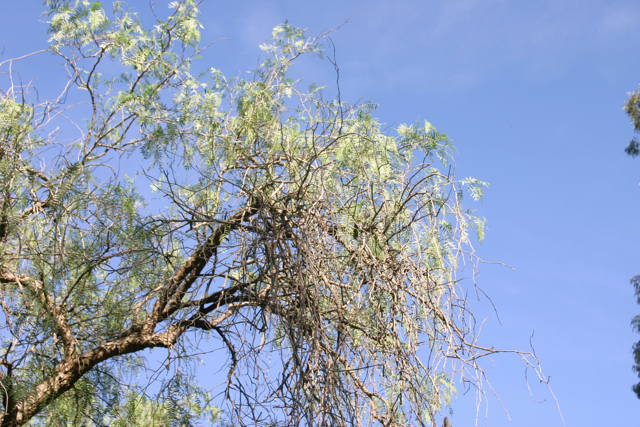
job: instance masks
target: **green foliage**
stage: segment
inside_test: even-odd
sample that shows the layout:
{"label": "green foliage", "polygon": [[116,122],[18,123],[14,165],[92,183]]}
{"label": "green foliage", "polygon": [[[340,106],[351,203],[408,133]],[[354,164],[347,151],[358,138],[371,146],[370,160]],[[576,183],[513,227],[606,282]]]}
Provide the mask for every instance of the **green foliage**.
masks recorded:
{"label": "green foliage", "polygon": [[[634,360],[634,365],[632,369],[640,378],[640,341],[633,345],[632,351]],[[640,275],[635,275],[630,281],[634,288],[638,304],[640,304]],[[631,324],[635,332],[640,332],[640,315],[633,317]],[[640,382],[631,388],[640,400]]]}
{"label": "green foliage", "polygon": [[88,427],[106,426],[117,427],[161,427],[174,426],[187,427],[203,425],[216,425],[222,412],[215,406],[210,404],[207,393],[201,389],[194,389],[192,382],[185,382],[179,374],[162,386],[162,391],[153,400],[132,389],[123,394],[118,382],[106,375],[88,380],[81,379],[74,388],[51,403],[44,415],[35,417],[28,425],[33,427],[70,425]]}
{"label": "green foliage", "polygon": [[[637,90],[629,94],[629,99],[625,102],[624,109],[631,120],[635,133],[640,133],[640,90]],[[636,157],[640,152],[640,142],[637,138],[633,138],[625,149],[625,152],[632,157]]]}
{"label": "green foliage", "polygon": [[[322,56],[322,42],[285,22],[275,28],[271,39],[261,47],[267,56],[249,79],[227,79],[215,68],[194,77],[190,65],[201,54],[197,2],[186,0],[169,3],[170,16],[149,29],[119,1],[109,13],[99,1],[47,1],[50,24],[50,51],[62,58],[70,74],[61,91],[82,97],[83,102],[68,110],[56,103],[37,103],[27,87],[8,86],[0,102],[0,247],[2,322],[4,414],[0,425],[197,425],[217,422],[220,414],[194,369],[203,336],[215,337],[231,357],[225,393],[237,424],[349,425],[366,420],[387,425],[425,424],[452,401],[454,372],[477,369],[476,359],[495,351],[475,345],[472,320],[456,271],[475,274],[475,257],[469,233],[474,227],[480,242],[484,237],[484,220],[461,206],[464,189],[478,202],[486,183],[470,178],[456,182],[451,167],[451,142],[428,122],[401,126],[391,136],[374,116],[375,104],[350,105],[339,100],[326,101],[326,88],[310,85],[306,92],[286,73],[301,55]],[[165,347],[171,376],[149,375],[159,379],[160,392],[147,397],[141,373],[161,369],[142,351]],[[65,117],[76,118],[76,135]]]}
{"label": "green foliage", "polygon": [[[628,94],[629,98],[625,103],[624,110],[631,120],[635,133],[640,133],[640,89]],[[640,142],[637,138],[633,138],[625,149],[625,152],[634,158],[640,154]],[[640,375],[640,341],[635,343],[632,350],[634,358],[634,362],[633,371]],[[640,274],[631,278],[631,284],[634,286],[639,305],[640,303]],[[640,332],[640,316],[635,316],[632,321],[632,327],[636,332]],[[632,387],[633,390],[640,400],[640,382]]]}

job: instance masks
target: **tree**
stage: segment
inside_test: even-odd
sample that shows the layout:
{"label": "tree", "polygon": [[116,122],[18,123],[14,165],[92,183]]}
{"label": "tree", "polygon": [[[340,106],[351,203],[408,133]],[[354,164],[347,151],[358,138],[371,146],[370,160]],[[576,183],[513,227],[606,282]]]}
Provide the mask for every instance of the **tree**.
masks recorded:
{"label": "tree", "polygon": [[[301,55],[322,55],[322,36],[311,38],[286,23],[275,28],[271,41],[261,47],[268,56],[249,79],[227,79],[215,68],[193,76],[189,70],[201,52],[197,4],[191,0],[171,2],[172,14],[149,30],[118,1],[109,15],[98,2],[49,0],[50,47],[70,73],[59,96],[44,102],[29,84],[16,83],[15,61],[6,77],[0,107],[0,252],[2,411],[0,426],[57,425],[178,425],[217,421],[219,412],[197,377],[198,352],[213,348],[202,340],[211,338],[229,354],[224,394],[229,422],[239,425],[383,425],[430,424],[455,391],[454,374],[480,387],[484,376],[478,358],[498,352],[477,344],[474,321],[456,273],[474,274],[477,260],[468,234],[474,229],[482,240],[483,221],[461,206],[464,186],[477,201],[485,184],[475,179],[454,180],[450,141],[428,123],[399,126],[392,137],[373,116],[375,104],[348,105],[340,100],[326,100],[327,88],[311,86],[305,91],[286,72]],[[148,369],[161,382],[156,396],[150,396],[139,374]],[[154,366],[147,349],[166,350],[166,363]],[[534,355],[520,353],[539,373]]]}
{"label": "tree", "polygon": [[[624,110],[631,120],[635,133],[640,133],[640,89],[628,94],[629,98],[625,103]],[[628,155],[635,157],[640,153],[640,142],[636,136],[629,143],[625,150]],[[640,341],[634,344],[633,349],[634,364],[633,369],[640,376]],[[630,281],[634,288],[638,303],[640,304],[640,275],[636,275]],[[632,327],[638,332],[640,332],[640,314],[632,319]],[[640,399],[640,382],[632,387],[632,389]]]}
{"label": "tree", "polygon": [[[634,128],[634,133],[640,133],[640,89],[633,92],[629,93],[629,99],[626,101],[623,109],[629,117]],[[625,150],[628,155],[635,157],[640,153],[640,142],[635,136],[629,143]]]}
{"label": "tree", "polygon": [[[633,371],[637,373],[640,378],[640,340],[633,345],[632,350],[634,361]],[[635,291],[635,295],[637,299],[638,304],[640,304],[640,275],[635,275],[630,281],[634,287]],[[640,332],[640,315],[638,315],[633,318],[631,323],[633,328],[636,332]],[[640,382],[631,387],[635,393],[640,400]]]}

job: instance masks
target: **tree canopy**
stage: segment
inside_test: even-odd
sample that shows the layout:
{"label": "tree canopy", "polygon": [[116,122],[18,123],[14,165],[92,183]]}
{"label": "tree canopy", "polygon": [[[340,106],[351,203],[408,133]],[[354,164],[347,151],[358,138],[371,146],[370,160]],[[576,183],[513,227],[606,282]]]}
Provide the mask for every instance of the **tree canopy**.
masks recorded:
{"label": "tree canopy", "polygon": [[[266,58],[248,79],[228,79],[215,67],[193,75],[191,70],[201,53],[197,3],[191,0],[170,2],[170,15],[148,27],[120,1],[108,12],[99,2],[47,0],[50,40],[47,51],[60,58],[69,75],[56,94],[44,94],[16,77],[20,61],[5,60],[0,106],[0,299],[2,427],[27,425],[192,425],[218,422],[236,425],[431,425],[455,392],[455,376],[480,388],[485,375],[477,360],[498,350],[478,345],[473,317],[458,275],[474,276],[477,261],[471,235],[483,238],[483,220],[461,205],[464,192],[476,201],[482,197],[483,181],[454,178],[451,141],[426,121],[388,131],[375,117],[375,103],[350,104],[330,97],[331,89],[291,79],[287,71],[302,54],[322,57],[324,34],[313,38],[284,22],[261,48]],[[219,368],[225,368],[225,384],[219,390],[198,375],[201,352],[218,350]],[[162,348],[165,361],[157,365],[146,350]],[[535,356],[520,352],[537,371]]]}
{"label": "tree canopy", "polygon": [[[640,133],[640,89],[636,90],[636,91],[629,93],[629,97],[624,106],[624,110],[630,119],[635,133]],[[640,154],[640,142],[636,136],[629,143],[625,150],[628,155],[635,157]]]}

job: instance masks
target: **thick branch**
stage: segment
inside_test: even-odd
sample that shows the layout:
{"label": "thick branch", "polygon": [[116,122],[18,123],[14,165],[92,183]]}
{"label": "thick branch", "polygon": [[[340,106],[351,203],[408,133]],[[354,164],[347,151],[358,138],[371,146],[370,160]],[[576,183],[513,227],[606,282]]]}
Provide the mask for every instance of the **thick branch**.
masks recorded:
{"label": "thick branch", "polygon": [[181,307],[182,298],[199,276],[226,236],[232,231],[240,227],[241,224],[257,213],[260,205],[256,200],[251,205],[244,208],[232,216],[217,228],[205,242],[199,246],[180,269],[169,280],[169,285],[156,302],[150,318],[153,319],[151,323],[156,324],[168,317]]}
{"label": "thick branch", "polygon": [[25,397],[6,412],[0,421],[0,427],[16,427],[22,425],[45,408],[48,403],[72,388],[79,379],[98,364],[104,361],[118,356],[132,353],[149,348],[173,346],[178,338],[187,328],[182,325],[174,325],[166,332],[159,334],[144,334],[139,332],[140,328],[133,327],[116,339],[101,345],[76,357],[67,357],[56,367],[53,375],[41,383]]}

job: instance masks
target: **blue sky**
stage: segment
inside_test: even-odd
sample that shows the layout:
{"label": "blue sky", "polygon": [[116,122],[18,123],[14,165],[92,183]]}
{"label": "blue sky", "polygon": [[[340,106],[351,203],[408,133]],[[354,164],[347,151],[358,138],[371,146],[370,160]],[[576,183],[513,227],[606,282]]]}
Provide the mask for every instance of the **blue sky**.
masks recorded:
{"label": "blue sky", "polygon": [[[631,373],[631,345],[640,338],[630,330],[630,320],[640,309],[635,303],[629,278],[640,273],[639,251],[640,159],[629,159],[622,150],[634,134],[622,107],[628,93],[640,84],[640,2],[628,1],[254,1],[205,1],[202,7],[203,41],[231,38],[212,45],[201,61],[231,76],[253,69],[261,52],[257,46],[269,37],[272,28],[285,19],[315,35],[352,20],[332,35],[340,72],[341,96],[348,102],[367,100],[379,103],[378,118],[389,125],[427,120],[452,138],[457,149],[457,178],[472,176],[490,183],[483,202],[473,207],[489,221],[485,242],[476,248],[483,260],[504,262],[516,270],[491,264],[481,265],[478,283],[491,297],[500,316],[501,326],[487,300],[476,301],[476,318],[485,320],[480,342],[499,348],[528,350],[531,333],[535,350],[556,394],[567,426],[640,426],[640,403],[629,387],[639,380]],[[503,355],[486,364],[492,386],[511,416],[511,422],[493,395],[481,403],[478,425],[501,426],[562,426],[562,421],[552,395],[532,380],[533,400],[526,386],[524,364],[514,356]],[[45,47],[47,38],[40,14],[41,2],[0,0],[0,45],[4,46],[3,60]],[[476,399],[472,390],[453,401],[453,426],[476,425]],[[295,71],[308,82],[336,81],[329,61],[303,60]],[[54,74],[41,61],[25,71],[25,75],[46,77]],[[140,12],[148,10],[148,1],[129,1]],[[166,2],[158,0],[157,7],[161,14]]]}

